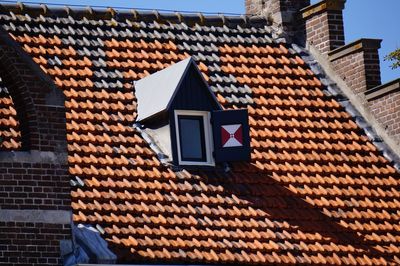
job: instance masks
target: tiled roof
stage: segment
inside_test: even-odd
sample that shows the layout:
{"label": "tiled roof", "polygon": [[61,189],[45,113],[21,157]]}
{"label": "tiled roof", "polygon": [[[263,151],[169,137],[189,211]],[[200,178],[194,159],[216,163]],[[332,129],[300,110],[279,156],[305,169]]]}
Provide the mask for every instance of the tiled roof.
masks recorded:
{"label": "tiled roof", "polygon": [[[130,15],[76,11],[45,13],[46,9],[13,8],[14,13],[1,13],[0,20],[2,25],[65,94],[69,169],[72,179],[80,178],[84,184],[71,189],[74,222],[97,225],[104,229],[104,237],[118,255],[120,262],[209,263],[245,264],[376,265],[400,264],[400,201],[400,176],[335,98],[327,93],[320,81],[291,46],[272,40],[270,28],[246,23],[245,19],[230,20],[223,17],[215,22],[200,15],[196,22],[192,16],[186,19],[179,15],[142,15],[134,11]],[[220,169],[176,172],[160,163],[155,154],[134,127],[136,104],[132,82],[192,55],[224,108],[248,108],[252,150],[251,163],[235,163],[227,173]]]}
{"label": "tiled roof", "polygon": [[8,90],[4,83],[0,77],[0,150],[6,151],[17,150],[21,148],[21,135],[19,127],[19,122],[17,117],[17,113],[14,107],[14,104],[12,98],[9,94]]}

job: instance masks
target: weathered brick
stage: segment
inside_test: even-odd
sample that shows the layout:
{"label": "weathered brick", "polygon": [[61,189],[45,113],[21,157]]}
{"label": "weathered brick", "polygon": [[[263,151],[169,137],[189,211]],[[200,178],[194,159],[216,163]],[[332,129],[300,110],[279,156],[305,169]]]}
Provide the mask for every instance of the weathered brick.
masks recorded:
{"label": "weathered brick", "polygon": [[[63,103],[59,106],[47,103],[46,96],[53,86],[41,80],[30,66],[15,49],[1,42],[0,47],[0,75],[7,84],[19,116],[20,128],[22,136],[23,150],[41,152],[52,152],[56,154],[62,154],[66,157],[67,147],[66,143],[65,110]],[[5,159],[0,162],[0,209],[5,210],[9,209],[26,211],[39,210],[70,210],[69,177],[67,162],[59,163],[47,161],[42,162],[33,156],[29,157],[19,162],[14,162],[11,158],[15,155],[10,152],[9,160]],[[70,225],[17,222],[4,222],[0,220],[0,265],[61,265],[59,246],[59,241],[65,239],[71,239]]]}

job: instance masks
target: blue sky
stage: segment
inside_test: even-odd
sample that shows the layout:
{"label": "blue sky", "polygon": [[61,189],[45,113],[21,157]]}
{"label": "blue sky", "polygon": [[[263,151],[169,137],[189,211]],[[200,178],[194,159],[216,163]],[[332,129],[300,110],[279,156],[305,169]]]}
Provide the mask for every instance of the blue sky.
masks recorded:
{"label": "blue sky", "polygon": [[[400,47],[400,31],[399,22],[396,18],[400,9],[400,0],[386,0],[382,1],[370,0],[347,0],[344,15],[346,44],[360,38],[374,38],[383,39],[382,46],[380,50],[382,77],[382,82],[384,83],[400,77],[400,69],[394,70],[391,69],[388,62],[383,61],[383,57],[390,52]],[[182,11],[189,11],[244,14],[244,0],[132,0],[128,1],[124,0],[103,1],[99,0],[39,0],[30,0],[31,2],[68,4],[93,5],[119,7],[127,7],[171,10]],[[318,2],[317,0],[311,0],[312,4]]]}

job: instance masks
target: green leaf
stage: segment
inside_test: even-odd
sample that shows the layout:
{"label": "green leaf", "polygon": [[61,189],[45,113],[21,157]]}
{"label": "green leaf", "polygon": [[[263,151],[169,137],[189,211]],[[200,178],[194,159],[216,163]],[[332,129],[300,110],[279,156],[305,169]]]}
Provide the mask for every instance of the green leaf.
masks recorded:
{"label": "green leaf", "polygon": [[384,60],[392,62],[391,68],[394,69],[399,68],[400,66],[400,48],[399,48],[385,56]]}

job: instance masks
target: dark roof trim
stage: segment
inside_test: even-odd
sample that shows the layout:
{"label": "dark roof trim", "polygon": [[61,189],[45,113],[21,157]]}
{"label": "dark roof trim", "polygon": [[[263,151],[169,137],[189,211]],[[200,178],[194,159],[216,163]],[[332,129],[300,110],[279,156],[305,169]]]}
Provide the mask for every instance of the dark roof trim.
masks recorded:
{"label": "dark roof trim", "polygon": [[400,78],[399,78],[382,85],[376,87],[366,91],[365,94],[367,101],[371,101],[382,97],[391,93],[397,92],[400,91]]}
{"label": "dark roof trim", "polygon": [[60,7],[60,5],[27,5],[20,3],[11,4],[9,3],[0,4],[0,13],[11,12],[15,14],[30,14],[35,16],[44,15],[49,16],[53,15],[55,16],[66,17],[70,16],[79,19],[85,17],[89,19],[112,19],[112,18],[120,20],[127,19],[133,21],[137,21],[154,22],[152,21],[178,23],[184,22],[188,24],[213,25],[232,25],[265,26],[270,24],[267,19],[263,16],[231,15],[204,13],[176,12],[165,12],[165,10],[152,10],[132,9],[97,7],[88,7],[75,5]]}

